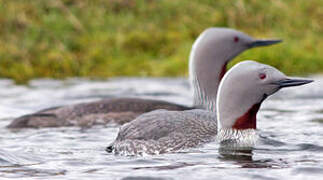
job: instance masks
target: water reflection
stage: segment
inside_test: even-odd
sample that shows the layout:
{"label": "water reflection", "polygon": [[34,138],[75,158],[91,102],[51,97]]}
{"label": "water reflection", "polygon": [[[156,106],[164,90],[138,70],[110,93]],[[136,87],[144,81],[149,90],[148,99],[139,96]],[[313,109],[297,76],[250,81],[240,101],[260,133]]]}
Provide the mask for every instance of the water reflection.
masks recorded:
{"label": "water reflection", "polygon": [[226,161],[233,162],[233,164],[237,165],[241,168],[270,168],[277,169],[289,167],[287,162],[282,159],[279,158],[278,161],[273,159],[267,158],[269,159],[263,159],[263,158],[255,160],[253,157],[255,153],[259,149],[250,148],[240,149],[228,148],[224,146],[220,146],[219,151],[219,159],[223,161]]}
{"label": "water reflection", "polygon": [[137,167],[133,168],[134,170],[145,169],[163,170],[172,170],[180,168],[192,166],[199,165],[198,163],[194,163],[178,162],[180,163],[171,164],[160,166],[143,167]]}
{"label": "water reflection", "polygon": [[241,150],[227,149],[224,147],[220,147],[219,150],[219,157],[221,160],[230,161],[234,161],[238,163],[242,163],[251,162],[253,161],[252,156],[253,156],[252,151],[253,150]]}

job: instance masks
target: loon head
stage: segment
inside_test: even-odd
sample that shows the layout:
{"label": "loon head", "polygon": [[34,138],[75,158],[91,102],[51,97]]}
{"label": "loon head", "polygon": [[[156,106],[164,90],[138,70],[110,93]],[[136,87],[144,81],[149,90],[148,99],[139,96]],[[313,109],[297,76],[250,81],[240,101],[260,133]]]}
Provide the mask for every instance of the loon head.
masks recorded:
{"label": "loon head", "polygon": [[[233,68],[228,71],[222,80],[219,89],[217,101],[217,110],[218,130],[220,134],[220,141],[231,139],[240,139],[238,138],[244,134],[241,132],[253,132],[256,128],[256,115],[262,102],[269,96],[273,94],[282,88],[303,85],[312,82],[312,80],[298,79],[288,77],[277,69],[268,65],[263,64],[252,61],[245,61],[235,65]],[[236,132],[232,133],[239,137],[234,137],[228,133],[224,135],[226,131]]]}
{"label": "loon head", "polygon": [[[281,40],[264,40],[256,39],[242,32],[233,29],[225,28],[208,28],[199,36],[193,45],[191,50],[189,67],[190,71],[190,79],[191,83],[194,88],[195,97],[194,101],[201,101],[213,99],[215,104],[216,95],[218,86],[220,82],[226,71],[228,62],[241,53],[246,50],[251,48],[270,45],[275,44],[281,42]],[[196,102],[196,104],[205,105],[205,102]],[[216,83],[210,83],[211,79],[213,82],[215,78]]]}
{"label": "loon head", "polygon": [[214,62],[218,62],[218,65],[222,65],[221,68],[228,63],[228,62],[241,53],[246,50],[252,48],[264,46],[267,46],[281,42],[283,40],[266,40],[256,39],[240,31],[228,28],[209,28],[202,32],[201,34],[194,43],[190,55],[190,67],[193,68],[194,64],[192,61],[196,62],[201,62],[209,60]]}

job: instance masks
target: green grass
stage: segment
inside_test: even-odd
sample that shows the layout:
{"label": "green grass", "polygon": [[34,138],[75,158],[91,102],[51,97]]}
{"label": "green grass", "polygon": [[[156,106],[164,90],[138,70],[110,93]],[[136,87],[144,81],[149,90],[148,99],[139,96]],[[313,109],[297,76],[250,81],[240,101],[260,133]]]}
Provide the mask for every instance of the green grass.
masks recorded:
{"label": "green grass", "polygon": [[289,74],[303,75],[313,73],[323,72],[322,52],[323,48],[323,0],[272,0],[268,1],[248,0],[217,1],[213,0],[190,1],[184,0],[31,0],[0,0],[0,77],[11,78],[20,83],[24,83],[31,79],[45,77],[61,78],[78,76],[96,78],[118,76],[187,76],[188,57],[191,46],[197,36],[205,29],[212,26],[231,27],[245,32],[256,37],[278,37],[284,39],[284,43],[268,48],[260,48],[248,51],[239,56],[233,63],[246,59],[254,59],[274,66]]}

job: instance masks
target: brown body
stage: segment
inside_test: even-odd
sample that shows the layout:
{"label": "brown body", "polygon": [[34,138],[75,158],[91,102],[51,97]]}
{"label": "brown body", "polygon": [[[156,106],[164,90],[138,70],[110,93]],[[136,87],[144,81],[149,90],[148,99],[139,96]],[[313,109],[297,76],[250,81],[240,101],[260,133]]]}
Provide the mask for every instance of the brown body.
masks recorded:
{"label": "brown body", "polygon": [[115,99],[110,99],[98,101],[91,103],[84,103],[73,105],[52,108],[43,110],[29,115],[23,116],[13,120],[13,122],[7,128],[24,128],[28,127],[32,128],[47,127],[76,126],[80,126],[85,127],[100,124],[105,124],[109,123],[122,124],[126,123],[134,119],[141,114],[155,110],[159,109],[174,110],[179,111],[193,109],[193,108],[180,105],[164,101],[134,98],[113,98]]}

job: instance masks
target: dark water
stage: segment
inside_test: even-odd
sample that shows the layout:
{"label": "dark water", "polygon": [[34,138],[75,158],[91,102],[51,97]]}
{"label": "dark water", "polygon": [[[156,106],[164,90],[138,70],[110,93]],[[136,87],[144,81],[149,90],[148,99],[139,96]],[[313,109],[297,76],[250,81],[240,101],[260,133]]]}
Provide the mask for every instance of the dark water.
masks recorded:
{"label": "dark water", "polygon": [[41,109],[53,106],[93,101],[98,99],[122,96],[130,96],[147,97],[166,100],[183,104],[190,105],[192,100],[187,81],[182,79],[113,79],[109,81],[93,81],[74,79],[64,81],[48,80],[34,80],[27,86],[18,86],[7,80],[0,80],[0,178],[41,179],[146,179],[257,179],[323,179],[323,76],[314,76],[315,83],[301,87],[287,89],[270,98],[264,103],[258,116],[259,140],[253,152],[223,152],[216,143],[210,144],[202,148],[179,153],[140,157],[122,157],[109,154],[104,151],[105,147],[114,139],[118,131],[118,127],[112,126],[97,126],[87,129],[74,127],[35,129],[27,129],[16,131],[9,130],[4,127],[15,117]]}

